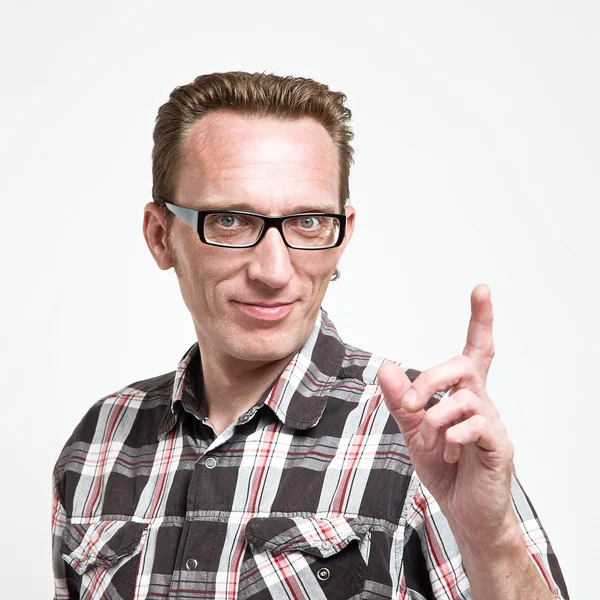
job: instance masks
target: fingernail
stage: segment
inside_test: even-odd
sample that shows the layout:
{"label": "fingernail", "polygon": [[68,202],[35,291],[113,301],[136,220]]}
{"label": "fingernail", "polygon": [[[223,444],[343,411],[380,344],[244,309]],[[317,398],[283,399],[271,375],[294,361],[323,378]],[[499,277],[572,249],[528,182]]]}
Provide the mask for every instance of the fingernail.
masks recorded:
{"label": "fingernail", "polygon": [[419,433],[417,437],[416,442],[418,447],[421,448],[423,447],[425,442],[423,437],[421,433]]}
{"label": "fingernail", "polygon": [[415,404],[417,400],[417,395],[415,390],[413,389],[409,389],[405,394],[403,398],[403,402],[406,407],[412,408]]}
{"label": "fingernail", "polygon": [[460,449],[449,449],[447,446],[444,451],[444,461],[451,464],[454,463],[458,462],[458,461],[460,457]]}

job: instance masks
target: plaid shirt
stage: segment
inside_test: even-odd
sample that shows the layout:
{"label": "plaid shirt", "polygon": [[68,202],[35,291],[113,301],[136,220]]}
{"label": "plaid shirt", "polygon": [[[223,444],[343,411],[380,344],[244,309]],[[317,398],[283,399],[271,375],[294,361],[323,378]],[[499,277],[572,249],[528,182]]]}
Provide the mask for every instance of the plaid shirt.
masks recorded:
{"label": "plaid shirt", "polygon": [[[401,435],[386,408],[375,377],[383,359],[343,343],[323,310],[308,340],[258,402],[218,437],[194,396],[194,378],[201,372],[198,345],[192,346],[173,373],[134,384],[97,402],[81,421],[60,456],[54,472],[53,547],[56,598],[129,600],[269,598],[311,599],[332,598],[470,599],[469,585],[454,538],[437,504],[416,476]],[[531,504],[515,478],[512,499],[532,561],[557,598],[568,598],[559,565]],[[408,369],[407,374],[413,380],[419,372]]]}

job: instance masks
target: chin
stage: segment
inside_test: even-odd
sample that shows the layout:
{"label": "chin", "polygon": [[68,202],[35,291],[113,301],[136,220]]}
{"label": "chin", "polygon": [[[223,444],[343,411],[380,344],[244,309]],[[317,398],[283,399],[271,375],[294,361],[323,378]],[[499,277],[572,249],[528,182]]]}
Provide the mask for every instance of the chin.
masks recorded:
{"label": "chin", "polygon": [[271,362],[280,360],[295,353],[303,344],[305,340],[301,338],[298,331],[291,331],[288,327],[270,331],[260,330],[251,332],[247,331],[236,332],[230,342],[222,346],[230,355],[242,360],[252,361]]}

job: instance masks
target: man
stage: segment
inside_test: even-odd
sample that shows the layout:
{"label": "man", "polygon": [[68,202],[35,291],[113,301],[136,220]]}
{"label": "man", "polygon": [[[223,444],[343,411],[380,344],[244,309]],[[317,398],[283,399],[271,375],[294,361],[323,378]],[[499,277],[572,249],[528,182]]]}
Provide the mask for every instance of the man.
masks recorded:
{"label": "man", "polygon": [[74,432],[56,465],[53,521],[56,598],[162,599],[167,598],[408,598],[543,599],[568,597],[558,563],[533,509],[512,472],[513,449],[484,385],[493,354],[490,290],[479,285],[471,295],[472,313],[464,354],[420,374],[343,343],[320,305],[330,280],[338,277],[337,264],[354,231],[355,210],[347,205],[352,136],[345,96],[311,80],[262,74],[226,73],[201,76],[188,85],[175,89],[156,117],[153,157],[153,201],[144,208],[144,236],[159,268],[175,269],[183,298],[193,318],[197,340],[172,373],[134,384],[95,403]]}

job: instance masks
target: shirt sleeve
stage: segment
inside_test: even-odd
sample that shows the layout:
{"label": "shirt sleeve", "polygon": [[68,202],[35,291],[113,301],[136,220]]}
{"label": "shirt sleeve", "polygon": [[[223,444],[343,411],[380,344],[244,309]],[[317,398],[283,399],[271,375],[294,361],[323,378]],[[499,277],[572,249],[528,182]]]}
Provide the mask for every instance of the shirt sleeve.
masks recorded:
{"label": "shirt sleeve", "polygon": [[564,578],[556,556],[546,533],[531,502],[517,477],[513,474],[512,487],[512,498],[514,511],[519,521],[528,552],[542,578],[558,600],[569,600],[569,596]]}
{"label": "shirt sleeve", "polygon": [[54,578],[54,600],[79,600],[79,594],[70,587],[68,583],[67,573],[68,565],[63,559],[61,553],[62,536],[66,523],[66,513],[62,504],[58,490],[54,486],[51,521],[52,533],[52,558]]}
{"label": "shirt sleeve", "polygon": [[[459,550],[448,523],[435,500],[422,483],[418,484],[406,521],[404,568],[407,587],[416,591],[428,600],[467,600],[472,598],[469,582],[463,567]],[[515,513],[520,524],[527,550],[540,576],[546,583],[557,600],[569,600],[568,594],[561,570],[549,540],[530,501],[517,478],[513,477],[511,496]],[[424,563],[421,567],[417,566],[419,559]],[[420,556],[416,556],[420,549]]]}

